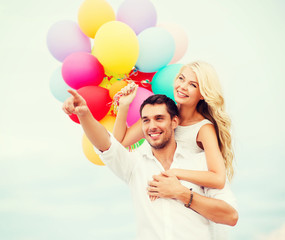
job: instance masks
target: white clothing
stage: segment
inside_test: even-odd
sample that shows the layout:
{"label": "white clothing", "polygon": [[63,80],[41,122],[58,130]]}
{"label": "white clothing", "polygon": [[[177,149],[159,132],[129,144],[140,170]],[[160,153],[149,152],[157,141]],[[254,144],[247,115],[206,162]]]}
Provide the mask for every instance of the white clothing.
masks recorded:
{"label": "white clothing", "polygon": [[[184,148],[188,148],[191,153],[199,154],[196,156],[200,156],[200,161],[206,164],[206,160],[204,150],[200,148],[197,144],[197,137],[198,133],[202,126],[206,124],[213,124],[207,119],[205,119],[192,125],[184,126],[178,126],[175,130],[175,140],[181,144]],[[211,231],[212,239],[215,240],[224,240],[228,239],[228,233],[227,235],[228,226],[211,222]],[[218,198],[227,202],[231,205],[226,199],[222,199],[218,197],[218,195],[214,198]],[[204,170],[208,172],[208,167],[204,165]],[[237,209],[236,203],[233,207]],[[191,169],[194,170],[196,169]],[[224,197],[223,195],[222,198]]]}
{"label": "white clothing", "polygon": [[[146,141],[137,151],[129,152],[111,135],[111,145],[109,149],[103,153],[95,148],[95,150],[99,155],[102,160],[116,175],[127,183],[130,187],[134,203],[137,227],[137,240],[206,240],[211,239],[210,234],[210,221],[205,218],[191,209],[187,209],[181,201],[171,199],[159,198],[152,202],[147,195],[147,191],[148,181],[152,180],[152,176],[158,174],[164,169],[161,164],[153,155],[150,146]],[[173,162],[170,168],[197,169],[203,169],[206,167],[201,165],[201,159],[194,159],[196,155],[192,155],[178,143],[174,156]],[[189,188],[192,187],[193,191],[205,196],[221,198],[233,205],[235,201],[231,191],[227,188],[222,190],[204,189],[187,181],[180,181],[183,185]]]}
{"label": "white clothing", "polygon": [[180,143],[184,145],[182,146],[188,148],[191,153],[201,153],[205,151],[197,145],[196,138],[197,140],[197,135],[202,126],[203,126],[206,124],[212,124],[209,120],[205,119],[192,125],[185,126],[181,126],[179,125],[175,130],[175,140],[180,142]]}

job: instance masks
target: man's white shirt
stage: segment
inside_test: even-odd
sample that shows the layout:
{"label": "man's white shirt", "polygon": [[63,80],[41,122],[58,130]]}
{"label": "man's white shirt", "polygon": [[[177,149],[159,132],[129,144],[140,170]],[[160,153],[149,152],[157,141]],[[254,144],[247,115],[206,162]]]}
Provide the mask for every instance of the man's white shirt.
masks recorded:
{"label": "man's white shirt", "polygon": [[[211,239],[210,221],[194,211],[190,209],[185,208],[184,204],[178,200],[161,198],[151,202],[147,194],[148,181],[152,180],[152,176],[160,174],[160,172],[165,171],[161,164],[153,155],[149,144],[145,141],[143,145],[136,151],[130,152],[126,149],[110,134],[111,145],[109,149],[103,153],[95,148],[95,150],[99,155],[102,160],[115,174],[129,185],[132,195],[134,204],[137,228],[137,240],[187,240],[191,239],[196,240],[202,240]],[[198,154],[192,155],[187,149],[182,147],[178,141],[174,157],[173,162],[170,168],[177,168],[193,170],[208,170],[204,156]],[[207,189],[186,181],[181,181],[182,184],[188,188],[193,188],[193,191],[202,195],[223,200],[235,208],[236,208],[236,201],[227,183],[224,189],[219,190],[215,189]]]}

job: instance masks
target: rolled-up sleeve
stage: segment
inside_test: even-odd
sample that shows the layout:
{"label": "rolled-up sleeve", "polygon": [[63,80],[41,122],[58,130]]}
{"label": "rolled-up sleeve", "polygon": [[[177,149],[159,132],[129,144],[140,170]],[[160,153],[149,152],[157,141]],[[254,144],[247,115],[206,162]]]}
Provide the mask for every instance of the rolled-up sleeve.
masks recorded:
{"label": "rolled-up sleeve", "polygon": [[114,174],[127,183],[129,183],[136,161],[137,157],[136,158],[136,153],[130,152],[125,148],[114,138],[112,134],[110,134],[110,137],[111,145],[109,149],[103,152],[98,149],[94,146],[94,148],[95,152],[99,155],[100,159],[114,172]]}

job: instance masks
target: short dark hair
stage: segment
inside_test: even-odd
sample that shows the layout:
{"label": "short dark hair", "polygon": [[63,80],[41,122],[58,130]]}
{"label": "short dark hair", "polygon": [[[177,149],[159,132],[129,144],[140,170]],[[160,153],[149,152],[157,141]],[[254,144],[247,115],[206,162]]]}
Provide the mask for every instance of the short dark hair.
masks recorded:
{"label": "short dark hair", "polygon": [[154,95],[153,95],[144,100],[140,107],[140,115],[142,118],[142,111],[145,105],[151,104],[149,105],[161,104],[165,104],[168,112],[172,120],[174,116],[179,116],[179,111],[177,106],[175,102],[170,98],[165,95],[161,94],[156,94]]}

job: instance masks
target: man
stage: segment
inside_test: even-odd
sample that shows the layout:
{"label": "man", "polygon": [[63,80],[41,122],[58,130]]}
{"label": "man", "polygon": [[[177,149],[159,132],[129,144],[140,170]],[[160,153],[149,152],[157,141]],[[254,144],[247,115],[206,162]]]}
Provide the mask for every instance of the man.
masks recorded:
{"label": "man", "polygon": [[[88,108],[84,99],[75,91],[69,90],[72,95],[63,105],[63,110],[68,114],[77,114],[81,124],[88,138],[97,149],[97,151],[104,162],[113,172],[130,186],[134,202],[138,227],[137,239],[141,240],[164,239],[182,240],[191,239],[210,239],[210,224],[209,220],[219,223],[230,225],[235,225],[238,219],[238,215],[235,209],[224,201],[232,202],[232,197],[231,192],[227,189],[220,190],[204,189],[191,183],[185,182],[181,183],[175,176],[168,175],[162,172],[169,169],[174,164],[182,168],[188,168],[192,167],[189,160],[189,153],[177,143],[174,138],[174,131],[178,124],[178,110],[176,104],[169,98],[164,95],[154,95],[148,98],[142,105],[140,110],[142,122],[142,129],[149,145],[144,146],[140,151],[134,152],[129,152],[97,121],[93,117]],[[159,198],[154,201],[150,200],[149,196]],[[154,179],[148,184],[149,180],[154,176]],[[203,196],[203,194],[209,195],[209,197]],[[214,199],[213,197],[225,200]],[[193,164],[195,165],[195,158]]]}

